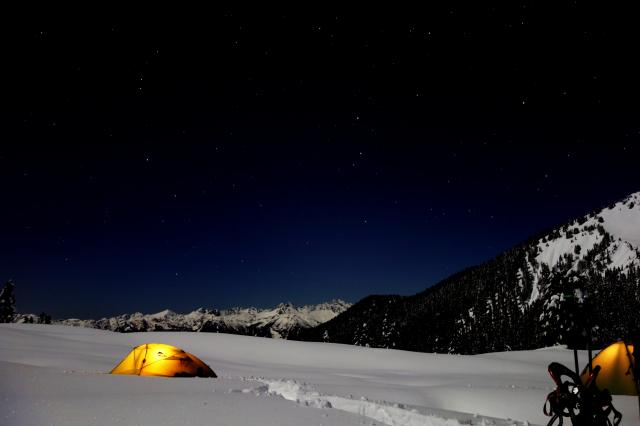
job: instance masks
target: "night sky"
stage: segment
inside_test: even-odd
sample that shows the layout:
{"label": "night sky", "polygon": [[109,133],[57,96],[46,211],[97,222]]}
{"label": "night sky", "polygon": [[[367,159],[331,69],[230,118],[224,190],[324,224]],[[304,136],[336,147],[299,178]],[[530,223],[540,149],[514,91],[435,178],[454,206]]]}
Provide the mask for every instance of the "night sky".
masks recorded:
{"label": "night sky", "polygon": [[368,11],[218,10],[160,19],[62,24],[20,21],[3,41],[3,82],[0,148],[0,280],[14,279],[18,312],[47,312],[56,317],[97,317],[137,311],[152,312],[167,308],[186,312],[199,307],[270,306],[287,301],[302,305],[340,298],[353,302],[369,294],[413,294],[467,266],[483,262],[536,233],[640,190],[640,70],[637,64],[640,27],[621,10],[589,9],[571,2],[554,2],[553,9],[541,9],[530,2],[506,2],[509,6],[455,7],[417,11]]}

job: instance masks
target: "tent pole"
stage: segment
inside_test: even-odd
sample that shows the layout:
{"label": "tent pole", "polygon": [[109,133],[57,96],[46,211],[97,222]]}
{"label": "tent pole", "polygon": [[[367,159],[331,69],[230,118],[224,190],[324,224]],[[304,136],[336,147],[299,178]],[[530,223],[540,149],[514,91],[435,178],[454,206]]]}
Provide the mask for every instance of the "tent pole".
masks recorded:
{"label": "tent pole", "polygon": [[[635,384],[637,395],[638,393],[638,398],[639,418],[640,416],[640,365],[637,361],[638,357],[640,354],[640,350],[638,350],[638,346],[636,341],[632,341],[634,348],[633,356],[629,351],[628,345],[626,341],[623,341],[624,346],[626,351],[630,366],[629,370],[631,373],[632,378]],[[635,360],[635,365],[633,364]]]}
{"label": "tent pole", "polygon": [[573,351],[574,355],[574,359],[575,371],[576,375],[580,375],[579,369],[578,354],[577,348],[574,347]]}

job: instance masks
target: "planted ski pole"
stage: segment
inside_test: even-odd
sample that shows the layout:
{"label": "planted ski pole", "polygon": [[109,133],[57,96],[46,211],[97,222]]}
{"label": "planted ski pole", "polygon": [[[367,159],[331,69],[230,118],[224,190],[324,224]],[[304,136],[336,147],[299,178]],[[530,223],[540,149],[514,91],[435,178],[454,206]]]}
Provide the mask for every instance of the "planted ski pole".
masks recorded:
{"label": "planted ski pole", "polygon": [[578,349],[584,339],[585,331],[581,326],[584,322],[582,319],[582,307],[578,299],[578,294],[582,295],[582,288],[578,287],[574,290],[563,294],[563,298],[567,301],[566,313],[571,322],[571,332],[568,336],[568,348],[573,349],[574,365],[574,372],[578,377],[580,373],[578,354]]}
{"label": "planted ski pole", "polygon": [[592,358],[593,360],[593,355],[591,351],[591,330],[589,330],[589,338],[587,341],[587,355],[589,358],[589,373],[592,373],[593,371],[593,366],[591,362]]}
{"label": "planted ski pole", "polygon": [[587,291],[584,291],[583,295],[583,312],[584,310],[583,317],[585,322],[586,336],[586,340],[588,360],[588,370],[590,374],[593,372],[592,359],[593,359],[592,352],[592,327],[591,320],[593,312],[592,312],[589,294]]}
{"label": "planted ski pole", "polygon": [[640,359],[639,361],[640,353],[640,339],[636,339],[634,342],[634,350],[635,370],[636,390],[638,394],[639,421],[640,419]]}

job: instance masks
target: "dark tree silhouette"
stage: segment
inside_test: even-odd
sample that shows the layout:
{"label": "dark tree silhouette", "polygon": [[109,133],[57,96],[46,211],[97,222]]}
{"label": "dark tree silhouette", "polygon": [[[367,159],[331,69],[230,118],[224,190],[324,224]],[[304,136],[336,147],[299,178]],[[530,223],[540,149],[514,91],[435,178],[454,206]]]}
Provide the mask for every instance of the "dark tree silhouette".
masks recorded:
{"label": "dark tree silhouette", "polygon": [[41,312],[41,314],[39,316],[39,323],[42,324],[51,324],[51,316],[45,313],[46,312]]}
{"label": "dark tree silhouette", "polygon": [[12,280],[9,280],[0,292],[0,323],[7,323],[12,322],[15,312],[15,298],[14,291],[15,285]]}

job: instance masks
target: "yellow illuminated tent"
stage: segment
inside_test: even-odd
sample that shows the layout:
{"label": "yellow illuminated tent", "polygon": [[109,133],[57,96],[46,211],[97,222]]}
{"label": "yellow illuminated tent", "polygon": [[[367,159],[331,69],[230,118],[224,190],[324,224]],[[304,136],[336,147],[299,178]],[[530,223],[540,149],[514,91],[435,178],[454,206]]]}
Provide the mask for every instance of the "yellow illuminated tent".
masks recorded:
{"label": "yellow illuminated tent", "polygon": [[[596,379],[596,385],[601,389],[608,389],[611,394],[622,395],[639,395],[634,382],[633,369],[635,362],[633,358],[633,345],[625,345],[625,342],[620,341],[609,346],[600,352],[592,361],[593,369],[598,365],[602,368]],[[589,376],[588,365],[580,376],[584,384]]]}
{"label": "yellow illuminated tent", "polygon": [[148,343],[136,347],[109,373],[118,374],[148,376],[181,377],[217,377],[214,371],[207,365],[197,357],[179,348],[165,344],[153,343]]}

